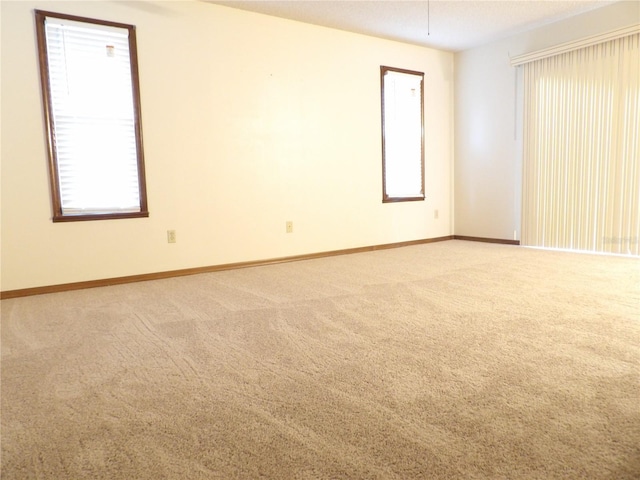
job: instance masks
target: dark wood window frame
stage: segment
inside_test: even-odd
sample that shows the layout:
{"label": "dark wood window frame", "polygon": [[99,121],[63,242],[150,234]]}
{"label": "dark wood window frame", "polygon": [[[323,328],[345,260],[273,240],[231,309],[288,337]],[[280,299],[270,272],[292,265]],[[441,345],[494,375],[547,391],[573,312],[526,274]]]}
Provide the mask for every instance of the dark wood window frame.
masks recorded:
{"label": "dark wood window frame", "polygon": [[[45,126],[46,130],[50,183],[53,213],[52,221],[59,222],[149,217],[147,200],[145,172],[142,138],[140,95],[137,52],[136,31],[135,26],[126,24],[39,10],[35,10],[37,42]],[[61,192],[58,163],[58,154],[53,113],[53,102],[49,74],[49,63],[45,26],[46,18],[51,18],[83,23],[124,29],[128,30],[129,61],[131,72],[131,79],[134,119],[134,129],[136,149],[139,205],[139,210],[133,211],[108,211],[104,213],[64,213],[61,197]]]}
{"label": "dark wood window frame", "polygon": [[[423,201],[425,196],[424,137],[424,73],[422,72],[385,66],[380,66],[381,101],[382,135],[382,155],[383,203],[414,201]],[[420,192],[415,195],[403,196],[394,196],[388,194],[387,183],[387,168],[388,156],[386,139],[385,98],[385,77],[388,72],[393,72],[420,77],[420,139],[420,169],[421,183]]]}

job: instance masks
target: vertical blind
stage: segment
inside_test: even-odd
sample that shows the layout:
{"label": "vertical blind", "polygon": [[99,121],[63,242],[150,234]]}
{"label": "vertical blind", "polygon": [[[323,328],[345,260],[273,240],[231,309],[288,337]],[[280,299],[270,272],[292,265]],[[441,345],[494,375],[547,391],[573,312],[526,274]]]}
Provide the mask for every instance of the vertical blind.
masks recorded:
{"label": "vertical blind", "polygon": [[523,245],[623,254],[640,255],[640,35],[636,34],[524,64],[525,99],[524,116],[523,213],[522,240]]}
{"label": "vertical blind", "polygon": [[140,201],[138,163],[128,29],[86,24],[47,17],[45,25],[50,93],[61,206],[63,215],[123,212],[140,212]]}

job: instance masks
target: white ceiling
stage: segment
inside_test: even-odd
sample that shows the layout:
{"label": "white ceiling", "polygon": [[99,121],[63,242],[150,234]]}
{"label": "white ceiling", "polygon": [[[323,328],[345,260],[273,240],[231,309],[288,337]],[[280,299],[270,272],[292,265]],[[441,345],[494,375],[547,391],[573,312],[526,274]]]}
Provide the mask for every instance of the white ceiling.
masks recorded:
{"label": "white ceiling", "polygon": [[313,24],[451,51],[459,51],[471,48],[542,26],[575,15],[610,4],[617,0],[501,0],[414,0],[410,1],[390,0],[292,0],[282,1],[260,0],[202,0],[208,2]]}

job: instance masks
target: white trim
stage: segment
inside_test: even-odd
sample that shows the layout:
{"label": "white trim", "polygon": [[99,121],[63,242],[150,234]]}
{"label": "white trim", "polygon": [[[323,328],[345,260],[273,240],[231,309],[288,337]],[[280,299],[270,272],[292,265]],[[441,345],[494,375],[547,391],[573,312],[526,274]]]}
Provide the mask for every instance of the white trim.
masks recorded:
{"label": "white trim", "polygon": [[528,53],[515,56],[510,59],[512,66],[517,66],[534,61],[575,50],[634,34],[640,33],[640,23],[632,25],[601,34],[583,38],[578,40],[568,42],[544,49]]}

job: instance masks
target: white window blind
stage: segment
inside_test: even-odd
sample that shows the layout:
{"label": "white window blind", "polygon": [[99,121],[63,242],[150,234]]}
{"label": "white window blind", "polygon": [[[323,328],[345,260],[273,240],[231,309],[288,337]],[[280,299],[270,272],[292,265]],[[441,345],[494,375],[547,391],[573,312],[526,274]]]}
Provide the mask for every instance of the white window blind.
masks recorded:
{"label": "white window blind", "polygon": [[383,121],[383,168],[384,199],[424,199],[423,140],[423,73],[391,69],[387,67],[382,67]]}
{"label": "white window blind", "polygon": [[522,243],[526,245],[623,254],[640,255],[640,35],[636,34],[524,64],[525,94],[525,117],[523,192],[523,220]]}
{"label": "white window blind", "polygon": [[74,215],[140,212],[141,208],[133,91],[128,29],[80,22],[57,18],[45,18],[45,24],[51,116],[62,215]]}

